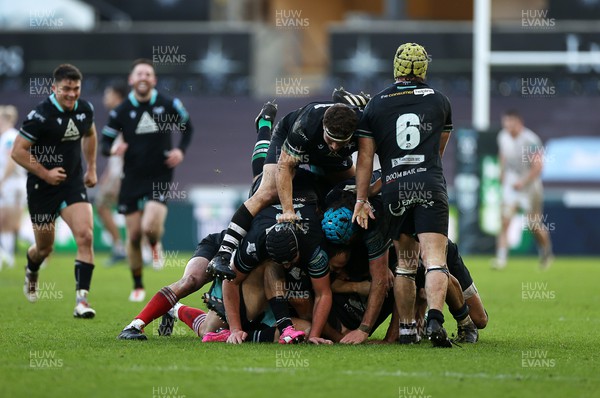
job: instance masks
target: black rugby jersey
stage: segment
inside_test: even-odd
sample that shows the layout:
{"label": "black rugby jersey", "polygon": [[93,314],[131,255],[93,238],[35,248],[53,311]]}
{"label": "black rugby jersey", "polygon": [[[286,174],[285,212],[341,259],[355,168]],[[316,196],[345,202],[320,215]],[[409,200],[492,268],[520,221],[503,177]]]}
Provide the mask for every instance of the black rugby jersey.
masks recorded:
{"label": "black rugby jersey", "polygon": [[[288,126],[288,131],[276,132],[276,133],[286,135],[286,139],[283,145],[283,150],[296,159],[301,163],[323,167],[327,167],[339,165],[350,167],[352,163],[350,156],[357,150],[357,140],[355,136],[341,149],[337,152],[332,152],[324,141],[323,118],[325,113],[331,106],[336,105],[332,102],[313,102],[285,116],[290,119],[281,126]],[[358,108],[354,108],[359,117],[361,112]]]}
{"label": "black rugby jersey", "polygon": [[[83,181],[81,138],[88,135],[94,122],[94,110],[92,105],[87,101],[80,99],[76,101],[72,110],[63,109],[56,98],[54,93],[37,105],[27,116],[20,129],[20,135],[33,144],[30,150],[30,156],[36,160],[47,169],[52,169],[58,167],[64,168],[67,178],[61,185],[69,184],[71,181]],[[28,179],[44,186],[48,184],[32,173],[28,173]]]}
{"label": "black rugby jersey", "polygon": [[402,191],[418,191],[445,192],[446,186],[439,152],[442,132],[452,131],[451,106],[446,96],[423,83],[409,82],[393,84],[374,96],[368,104],[361,119],[357,135],[374,139],[382,170],[383,194],[385,199],[387,193]]}
{"label": "black rugby jersey", "polygon": [[192,138],[193,129],[188,113],[179,99],[171,99],[153,90],[151,98],[148,102],[140,103],[131,91],[126,100],[109,113],[109,120],[102,132],[102,153],[107,157],[110,153],[110,147],[119,133],[123,133],[123,139],[128,145],[124,158],[124,179],[131,181],[138,179],[142,180],[157,179],[170,180],[173,172],[165,163],[167,153],[173,148],[172,137],[176,135],[181,135],[178,147],[184,153]]}

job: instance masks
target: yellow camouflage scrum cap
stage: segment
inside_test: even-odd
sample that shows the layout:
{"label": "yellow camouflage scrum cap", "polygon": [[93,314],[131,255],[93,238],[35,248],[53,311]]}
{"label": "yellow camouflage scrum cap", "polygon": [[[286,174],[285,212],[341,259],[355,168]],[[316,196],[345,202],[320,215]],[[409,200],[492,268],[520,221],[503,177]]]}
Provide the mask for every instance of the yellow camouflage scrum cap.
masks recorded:
{"label": "yellow camouflage scrum cap", "polygon": [[424,47],[415,43],[404,43],[398,47],[394,59],[394,78],[396,78],[413,75],[420,78],[424,79],[427,71],[428,63],[428,55]]}

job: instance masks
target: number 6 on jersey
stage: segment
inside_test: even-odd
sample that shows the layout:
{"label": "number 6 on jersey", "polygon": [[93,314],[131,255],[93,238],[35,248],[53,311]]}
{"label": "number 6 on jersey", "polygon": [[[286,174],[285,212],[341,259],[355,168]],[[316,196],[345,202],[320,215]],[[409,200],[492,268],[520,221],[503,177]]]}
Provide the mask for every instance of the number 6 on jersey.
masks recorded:
{"label": "number 6 on jersey", "polygon": [[396,135],[397,143],[400,149],[407,150],[414,149],[420,142],[420,130],[419,132],[420,120],[417,114],[411,113],[407,113],[399,116],[396,122]]}

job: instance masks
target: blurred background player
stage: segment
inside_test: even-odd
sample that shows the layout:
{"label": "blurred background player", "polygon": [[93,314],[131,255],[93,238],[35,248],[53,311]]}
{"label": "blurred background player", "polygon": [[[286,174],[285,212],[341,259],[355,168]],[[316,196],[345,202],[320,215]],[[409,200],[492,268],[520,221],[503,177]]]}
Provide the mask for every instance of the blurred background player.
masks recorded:
{"label": "blurred background player", "polygon": [[553,259],[552,245],[548,230],[543,222],[543,189],[541,176],[544,160],[541,139],[533,132],[524,126],[522,117],[517,111],[509,110],[501,117],[502,129],[497,136],[500,164],[500,177],[502,189],[502,213],[501,230],[497,238],[496,258],[493,265],[494,268],[501,269],[506,266],[508,254],[508,230],[512,219],[518,210],[523,210],[526,224],[536,239],[540,257],[540,266],[543,270],[549,267]]}
{"label": "blurred background player", "polygon": [[[125,248],[118,228],[113,217],[113,209],[116,208],[118,196],[121,184],[121,176],[123,169],[123,153],[118,153],[116,152],[109,157],[106,167],[98,182],[98,193],[95,200],[95,203],[98,215],[104,227],[111,237],[112,249],[111,257],[107,264],[111,265],[126,258]],[[103,98],[103,103],[106,109],[110,111],[117,107],[126,98],[128,91],[127,85],[118,83],[106,87]],[[115,140],[113,146],[115,150],[122,147],[123,140],[120,134]]]}
{"label": "blurred background player", "polygon": [[16,246],[22,215],[26,200],[26,170],[14,162],[10,155],[12,147],[18,132],[14,127],[18,117],[17,109],[12,105],[0,106],[0,270],[5,262],[11,269],[14,265]]}
{"label": "blurred background player", "polygon": [[[119,195],[119,212],[125,215],[127,234],[127,254],[134,283],[134,287],[129,297],[130,301],[139,302],[144,300],[145,292],[142,280],[143,262],[141,248],[142,235],[146,236],[152,248],[153,254],[153,265],[156,270],[162,268],[163,259],[160,241],[164,232],[164,224],[167,214],[166,203],[170,194],[174,168],[183,161],[185,151],[191,141],[193,129],[188,113],[180,100],[167,97],[161,94],[155,89],[157,80],[152,60],[138,59],[133,63],[128,82],[132,89],[126,100],[109,114],[109,121],[103,130],[102,145],[102,155],[109,156],[113,153],[112,145],[118,135],[122,134],[124,142],[115,152],[124,151],[124,165],[121,189]],[[177,147],[173,147],[172,136],[180,133],[181,138]]]}
{"label": "blurred background player", "polygon": [[[86,187],[94,187],[97,181],[96,170],[96,129],[94,123],[94,110],[90,103],[80,99],[82,74],[74,65],[62,64],[55,69],[53,75],[52,94],[28,114],[13,145],[12,158],[19,164],[28,170],[27,189],[28,206],[34,231],[35,242],[27,251],[24,292],[27,299],[31,302],[37,301],[38,271],[43,260],[53,251],[56,218],[59,214],[71,230],[77,246],[75,264],[76,298],[75,317],[94,318],[95,312],[89,305],[87,299],[94,267],[93,238],[93,218],[92,207],[88,200]],[[86,160],[87,170],[83,173],[81,155]]]}

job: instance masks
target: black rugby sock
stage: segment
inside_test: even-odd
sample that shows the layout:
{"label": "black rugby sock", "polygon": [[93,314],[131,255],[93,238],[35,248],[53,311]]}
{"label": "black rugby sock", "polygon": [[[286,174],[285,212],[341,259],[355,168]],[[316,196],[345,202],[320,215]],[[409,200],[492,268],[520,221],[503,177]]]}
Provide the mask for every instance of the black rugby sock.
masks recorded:
{"label": "black rugby sock", "polygon": [[270,144],[271,134],[271,129],[272,123],[263,119],[261,119],[258,124],[259,126],[257,134],[257,138],[252,154],[252,158],[251,162],[252,166],[253,177],[255,177],[262,172],[264,163],[266,159],[267,152]]}
{"label": "black rugby sock", "polygon": [[254,217],[248,210],[243,203],[234,214],[229,225],[225,236],[219,250],[219,254],[229,259],[231,258],[231,254],[238,246],[241,240],[245,237]]}
{"label": "black rugby sock", "polygon": [[274,342],[275,338],[275,335],[276,327],[270,327],[265,329],[261,330],[254,331],[250,339],[246,340],[247,341],[258,343],[266,342],[270,343]]}
{"label": "black rugby sock", "polygon": [[34,272],[32,273],[38,272],[43,261],[43,260],[38,263],[34,262],[30,257],[28,253],[27,252],[26,258],[27,256],[27,270],[30,272]]}
{"label": "black rugby sock", "polygon": [[76,290],[85,290],[89,291],[94,267],[94,265],[89,263],[84,262],[79,260],[75,260],[75,266],[74,268],[75,272]]}
{"label": "black rugby sock", "polygon": [[282,333],[285,328],[293,325],[293,324],[289,315],[289,312],[287,300],[283,297],[277,296],[268,300],[271,309],[275,317],[278,330]]}

